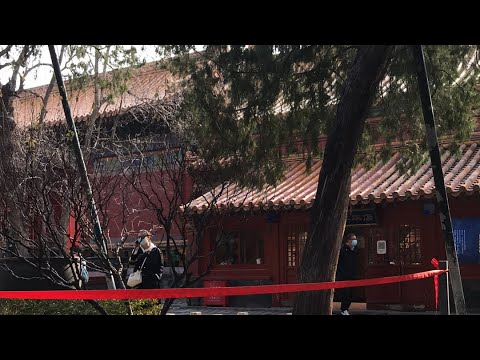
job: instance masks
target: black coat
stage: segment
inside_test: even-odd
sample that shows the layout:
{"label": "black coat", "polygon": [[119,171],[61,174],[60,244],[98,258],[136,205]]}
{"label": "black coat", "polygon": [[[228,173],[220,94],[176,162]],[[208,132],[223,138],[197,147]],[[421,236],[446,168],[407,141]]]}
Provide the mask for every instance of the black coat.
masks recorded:
{"label": "black coat", "polygon": [[135,262],[134,271],[137,271],[142,265],[145,260],[142,270],[142,282],[137,288],[144,289],[152,289],[160,287],[160,280],[162,276],[163,272],[163,257],[160,250],[156,247],[150,251],[146,253],[142,252],[142,253],[136,255],[132,255],[132,260],[136,260]]}
{"label": "black coat", "polygon": [[347,244],[343,244],[342,248],[341,248],[337,267],[336,280],[351,280],[356,278],[357,266],[357,252],[351,249]]}

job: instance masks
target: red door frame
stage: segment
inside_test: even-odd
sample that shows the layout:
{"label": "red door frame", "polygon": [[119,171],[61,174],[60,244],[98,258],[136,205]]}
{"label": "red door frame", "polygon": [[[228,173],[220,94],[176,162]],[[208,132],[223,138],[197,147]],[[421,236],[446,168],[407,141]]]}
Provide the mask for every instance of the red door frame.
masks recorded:
{"label": "red door frame", "polygon": [[[432,269],[430,262],[437,252],[437,244],[435,226],[437,216],[433,214],[424,214],[424,201],[408,201],[397,205],[389,204],[380,210],[380,226],[387,242],[388,262],[380,264],[368,264],[367,271],[367,277],[381,277],[408,274]],[[367,301],[369,308],[374,308],[378,305],[393,304],[401,304],[405,306],[419,305],[431,308],[433,304],[433,279],[428,279],[379,286],[371,286],[366,289]],[[420,229],[420,241],[421,259],[419,264],[407,264],[401,259],[400,246],[400,236],[399,232],[402,225],[406,225]]]}

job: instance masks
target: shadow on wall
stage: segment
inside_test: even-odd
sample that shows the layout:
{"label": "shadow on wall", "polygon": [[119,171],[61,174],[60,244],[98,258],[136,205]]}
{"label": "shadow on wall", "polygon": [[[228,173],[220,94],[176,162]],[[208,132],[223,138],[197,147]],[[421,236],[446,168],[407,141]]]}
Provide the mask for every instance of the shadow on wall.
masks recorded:
{"label": "shadow on wall", "polygon": [[[14,258],[5,258],[0,260],[0,290],[4,291],[6,290],[10,291],[23,290],[57,290],[62,288],[53,284],[48,280],[40,278],[42,276],[37,269],[26,263],[22,259]],[[59,258],[57,259],[51,259],[50,262],[53,268],[60,273],[62,273],[62,267],[66,264],[64,258]],[[16,275],[28,279],[21,279],[13,275],[6,267],[10,268]]]}
{"label": "shadow on wall", "polygon": [[[57,290],[61,289],[66,290],[63,287],[53,284],[49,280],[41,278],[41,275],[37,269],[26,263],[22,259],[14,258],[4,258],[0,260],[0,290],[8,290],[12,291],[21,290]],[[93,271],[89,270],[89,280],[86,288],[90,290],[103,290],[108,288],[107,285],[105,274],[101,272]],[[67,263],[64,258],[51,258],[49,262],[54,269],[60,274],[64,273],[64,268]],[[26,278],[28,279],[22,279],[15,276],[6,268],[8,266],[17,276]],[[117,284],[117,288],[121,288],[118,283]]]}
{"label": "shadow on wall", "polygon": [[[272,294],[261,294],[257,295],[230,296],[228,300],[229,307],[238,307],[261,308],[268,308],[272,307]],[[227,285],[232,287],[239,286],[249,286],[270,285],[274,283],[269,280],[230,280]]]}
{"label": "shadow on wall", "polygon": [[[42,290],[54,290],[65,289],[57,285],[53,284],[48,280],[40,278],[42,276],[37,269],[26,263],[22,259],[12,258],[4,258],[0,260],[0,291]],[[92,290],[97,289],[107,289],[107,285],[105,276],[102,272],[89,271],[90,278],[88,283],[87,288]],[[161,282],[161,288],[168,288],[174,278],[169,267],[165,267]],[[63,268],[66,264],[65,259],[62,258],[50,259],[50,263],[54,269],[60,273],[63,273]],[[6,267],[12,269],[16,275],[28,279],[22,279],[13,275]],[[183,270],[182,266],[175,269],[180,274]],[[119,283],[116,288],[120,288]]]}

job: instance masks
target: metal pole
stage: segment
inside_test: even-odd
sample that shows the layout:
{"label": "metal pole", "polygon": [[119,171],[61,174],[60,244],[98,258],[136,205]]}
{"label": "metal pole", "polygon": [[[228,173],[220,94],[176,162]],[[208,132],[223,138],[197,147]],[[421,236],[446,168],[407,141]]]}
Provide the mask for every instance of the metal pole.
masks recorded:
{"label": "metal pole", "polygon": [[[449,285],[448,272],[439,275],[438,281],[439,291],[439,310],[441,315],[450,315],[449,289]],[[443,260],[439,262],[439,268],[442,270],[448,270],[448,261]]]}
{"label": "metal pole", "polygon": [[439,208],[439,214],[443,240],[444,240],[447,258],[450,268],[450,276],[456,313],[461,315],[466,314],[466,307],[458,260],[454,242],[450,212],[447,193],[446,192],[437,135],[436,131],[434,115],[424,57],[423,49],[422,45],[412,45],[417,72],[419,89],[424,119],[426,130],[427,142],[429,150],[435,186],[437,203]]}
{"label": "metal pole", "polygon": [[[97,244],[101,246],[102,251],[108,262],[108,251],[105,240],[103,236],[92,190],[88,177],[87,169],[85,165],[76,127],[71,114],[71,110],[69,105],[65,88],[63,81],[59,64],[55,50],[53,45],[48,45],[51,57],[53,67],[60,95],[62,99],[62,103],[67,123],[73,134],[73,147],[83,186],[87,194],[88,205],[93,223],[94,227],[94,232]],[[109,269],[110,275],[107,279],[108,289],[116,289],[113,275]]]}

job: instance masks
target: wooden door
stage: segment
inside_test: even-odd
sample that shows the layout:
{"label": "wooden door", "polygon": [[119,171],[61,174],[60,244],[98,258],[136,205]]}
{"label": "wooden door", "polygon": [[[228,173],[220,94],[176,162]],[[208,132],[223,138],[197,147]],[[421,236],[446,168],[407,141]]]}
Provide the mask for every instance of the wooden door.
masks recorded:
{"label": "wooden door", "polygon": [[[365,274],[365,278],[378,278],[390,276],[395,276],[401,273],[400,265],[397,260],[398,254],[398,242],[393,237],[393,228],[387,228],[373,227],[369,229],[367,241],[367,260],[368,264]],[[367,303],[372,304],[396,304],[400,302],[400,297],[401,291],[399,282],[394,284],[378,285],[369,286],[365,287],[365,295]]]}
{"label": "wooden door", "polygon": [[[398,254],[397,260],[400,266],[400,274],[404,275],[433,269],[425,255],[425,240],[424,228],[416,225],[400,225],[397,230]],[[422,307],[430,303],[429,298],[433,284],[433,279],[424,279],[420,280],[410,281],[400,283],[401,299],[401,303],[407,305],[417,305]]]}
{"label": "wooden door", "polygon": [[[290,224],[284,224],[280,233],[280,245],[283,250],[279,252],[281,266],[283,270],[283,278],[281,279],[283,283],[297,283],[297,273],[303,253],[303,251],[308,234],[306,225]],[[292,306],[295,298],[295,293],[287,293],[281,295],[281,304],[284,306]]]}

